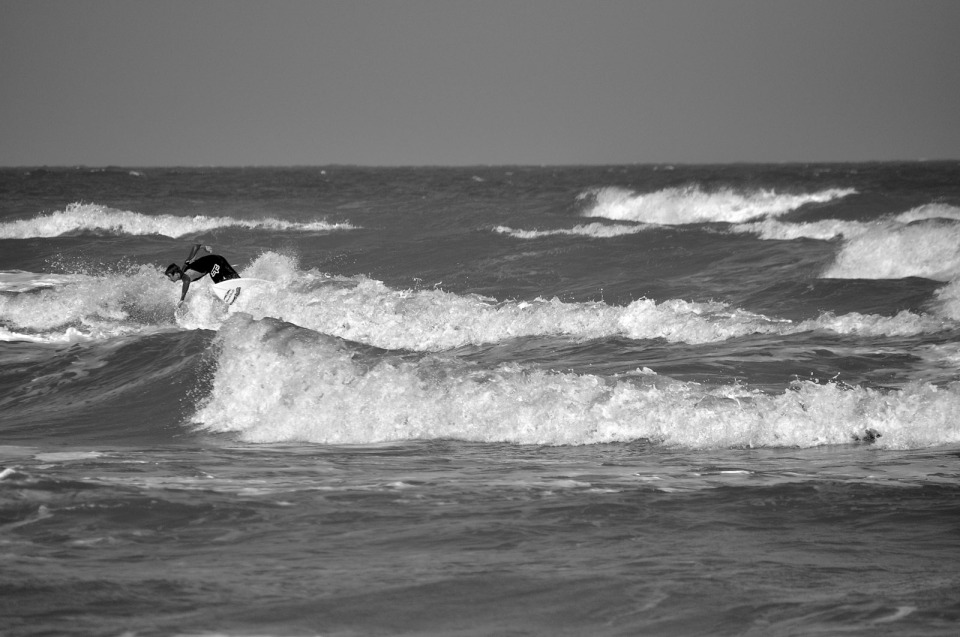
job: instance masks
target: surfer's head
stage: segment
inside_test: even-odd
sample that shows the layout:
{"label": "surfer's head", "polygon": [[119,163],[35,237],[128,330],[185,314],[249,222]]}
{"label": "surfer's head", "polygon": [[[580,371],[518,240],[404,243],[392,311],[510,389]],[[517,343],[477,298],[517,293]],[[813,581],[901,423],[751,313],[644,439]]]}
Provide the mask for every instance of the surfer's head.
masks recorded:
{"label": "surfer's head", "polygon": [[180,268],[177,264],[173,263],[168,266],[165,271],[165,275],[172,281],[176,281],[179,280],[182,272]]}

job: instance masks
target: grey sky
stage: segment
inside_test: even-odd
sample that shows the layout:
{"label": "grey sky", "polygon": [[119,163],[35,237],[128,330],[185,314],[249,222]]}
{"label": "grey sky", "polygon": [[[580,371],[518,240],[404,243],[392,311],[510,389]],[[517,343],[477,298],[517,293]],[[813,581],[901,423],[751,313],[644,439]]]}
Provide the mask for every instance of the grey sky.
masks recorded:
{"label": "grey sky", "polygon": [[870,160],[960,158],[960,0],[473,0],[224,1],[220,0],[0,0],[0,165],[280,165],[346,163],[393,165]]}

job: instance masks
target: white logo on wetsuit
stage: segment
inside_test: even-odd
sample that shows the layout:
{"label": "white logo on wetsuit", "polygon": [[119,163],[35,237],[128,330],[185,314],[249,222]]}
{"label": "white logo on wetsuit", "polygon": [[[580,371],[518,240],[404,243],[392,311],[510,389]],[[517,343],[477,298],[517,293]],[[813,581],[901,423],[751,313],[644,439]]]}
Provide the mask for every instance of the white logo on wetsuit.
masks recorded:
{"label": "white logo on wetsuit", "polygon": [[211,277],[213,277],[217,275],[220,269],[219,264],[217,264],[211,269],[210,273]]}

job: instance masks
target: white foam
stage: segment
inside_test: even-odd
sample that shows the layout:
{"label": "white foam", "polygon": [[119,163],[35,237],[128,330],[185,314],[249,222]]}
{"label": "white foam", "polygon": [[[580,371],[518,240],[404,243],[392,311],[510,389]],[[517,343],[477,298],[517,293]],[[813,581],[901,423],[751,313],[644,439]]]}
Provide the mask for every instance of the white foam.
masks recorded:
{"label": "white foam", "polygon": [[70,451],[66,452],[48,452],[36,454],[35,458],[43,462],[60,462],[95,459],[103,456],[103,452],[91,451]]}
{"label": "white foam", "polygon": [[33,290],[56,287],[79,280],[79,276],[72,274],[62,274],[36,273],[19,270],[0,271],[0,292],[27,292]]}
{"label": "white foam", "polygon": [[142,265],[124,272],[102,273],[95,276],[76,274],[59,279],[54,286],[26,293],[6,294],[0,295],[0,320],[3,324],[2,338],[6,340],[34,340],[38,342],[68,342],[90,338],[102,338],[131,332],[172,319],[172,309],[176,299],[176,290],[162,275],[156,266]]}
{"label": "white foam", "polygon": [[132,235],[162,235],[172,237],[201,234],[220,228],[231,227],[241,227],[251,229],[318,232],[351,230],[356,228],[348,223],[329,223],[324,220],[302,223],[266,218],[249,220],[226,217],[155,215],[146,215],[134,212],[118,210],[95,204],[75,203],[70,205],[63,211],[22,220],[0,223],[0,238],[21,239],[36,237],[53,237],[86,231],[93,231]]}
{"label": "white foam", "polygon": [[865,314],[855,312],[839,315],[828,312],[822,314],[815,319],[805,320],[790,326],[784,333],[796,333],[823,330],[846,335],[873,336],[912,336],[939,332],[956,328],[957,324],[951,319],[931,314],[918,314],[904,310],[891,317]]}
{"label": "white foam", "polygon": [[856,193],[854,189],[830,189],[812,193],[798,194],[785,194],[770,190],[737,191],[729,188],[710,192],[705,191],[698,186],[689,186],[680,188],[669,188],[650,193],[638,193],[623,188],[611,187],[592,189],[580,195],[580,200],[592,200],[593,204],[584,212],[584,216],[666,225],[718,222],[738,223],[757,218],[782,215],[809,203],[824,203]]}
{"label": "white foam", "polygon": [[452,358],[427,357],[415,363],[388,356],[360,361],[349,347],[337,340],[273,320],[257,321],[246,315],[235,315],[221,329],[218,365],[210,398],[197,410],[194,420],[207,431],[232,432],[248,442],[370,443],[397,440],[449,438],[473,441],[531,444],[590,444],[647,439],[665,445],[694,448],[812,446],[850,443],[868,428],[882,433],[874,445],[891,448],[911,448],[960,443],[960,384],[942,388],[918,383],[893,392],[802,382],[781,395],[765,395],[736,385],[708,387],[646,373],[613,378],[550,372],[511,365],[486,370]]}
{"label": "white foam", "polygon": [[44,344],[63,344],[92,341],[96,339],[97,335],[83,332],[75,328],[70,327],[62,331],[41,333],[19,332],[5,328],[0,325],[0,341],[9,342],[30,342]]}
{"label": "white foam", "polygon": [[954,280],[936,292],[935,299],[938,314],[952,320],[960,321],[960,278]]}

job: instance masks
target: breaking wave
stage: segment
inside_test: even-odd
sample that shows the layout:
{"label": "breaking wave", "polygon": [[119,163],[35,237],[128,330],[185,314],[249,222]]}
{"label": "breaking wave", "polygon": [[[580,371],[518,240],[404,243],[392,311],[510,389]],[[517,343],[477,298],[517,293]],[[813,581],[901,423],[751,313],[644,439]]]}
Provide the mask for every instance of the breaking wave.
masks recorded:
{"label": "breaking wave", "polygon": [[606,187],[593,189],[581,194],[579,199],[590,206],[582,213],[587,217],[601,217],[615,220],[664,225],[676,225],[719,222],[739,223],[759,218],[780,216],[808,204],[829,202],[857,193],[855,189],[830,189],[808,194],[784,194],[769,190],[739,191],[729,188],[708,192],[696,185],[680,188],[670,188],[650,193],[640,193],[617,187]]}
{"label": "breaking wave", "polygon": [[346,342],[272,319],[257,320],[240,313],[225,323],[218,336],[220,345],[213,391],[193,417],[197,426],[207,431],[232,433],[249,442],[371,443],[398,440],[451,438],[471,441],[558,445],[573,445],[646,440],[685,448],[814,446],[849,443],[868,431],[880,447],[907,448],[960,442],[960,424],[954,415],[960,408],[960,383],[941,388],[920,382],[894,392],[801,381],[783,394],[767,395],[735,385],[709,387],[673,380],[646,369],[612,378],[537,370],[510,363],[490,369],[445,356],[429,356],[413,362],[390,355],[361,355]]}

